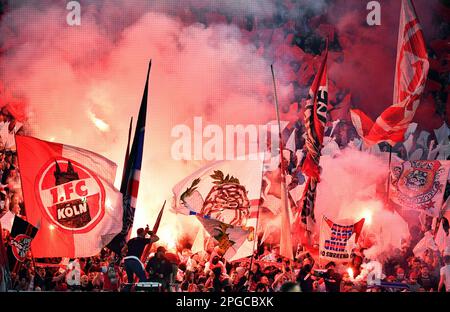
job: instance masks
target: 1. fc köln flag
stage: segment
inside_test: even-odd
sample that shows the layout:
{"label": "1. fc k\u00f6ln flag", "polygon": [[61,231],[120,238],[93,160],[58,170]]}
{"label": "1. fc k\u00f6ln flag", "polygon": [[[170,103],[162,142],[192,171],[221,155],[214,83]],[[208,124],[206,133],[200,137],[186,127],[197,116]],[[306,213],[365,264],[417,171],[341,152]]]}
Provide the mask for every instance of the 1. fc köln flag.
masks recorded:
{"label": "1. fc k\u00f6ln flag", "polygon": [[36,235],[38,231],[38,229],[26,221],[17,216],[14,216],[12,226],[10,230],[10,234],[9,239],[7,250],[8,256],[8,261],[10,268],[11,272],[17,273],[20,267],[20,264],[26,260],[28,252],[30,251],[30,246],[33,239]]}
{"label": "1. fc k\u00f6ln flag", "polygon": [[[404,135],[409,125],[413,118],[419,104],[422,93],[424,89],[429,68],[429,63],[423,33],[413,5],[411,0],[402,0],[399,31],[397,49],[396,67],[394,81],[394,87],[393,104],[384,111],[371,126],[371,120],[361,112],[357,110],[352,112],[352,120],[360,135],[363,134],[366,145],[370,145],[382,142],[386,142],[393,146],[395,144],[404,140]],[[370,131],[366,131],[368,127],[371,127]]]}
{"label": "1. fc k\u00f6ln flag", "polygon": [[32,243],[33,257],[86,257],[96,255],[122,229],[122,195],[113,185],[117,166],[109,160],[95,153],[76,147],[44,141],[32,137],[22,136],[16,136],[16,143],[25,205],[27,210],[27,220],[40,229]]}

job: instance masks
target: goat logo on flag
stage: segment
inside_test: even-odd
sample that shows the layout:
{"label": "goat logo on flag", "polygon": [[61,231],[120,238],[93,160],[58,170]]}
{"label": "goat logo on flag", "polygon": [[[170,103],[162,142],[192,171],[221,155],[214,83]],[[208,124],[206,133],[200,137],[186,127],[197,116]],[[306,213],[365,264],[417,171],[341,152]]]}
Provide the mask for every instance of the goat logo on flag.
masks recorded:
{"label": "goat logo on flag", "polygon": [[175,185],[173,189],[174,196],[172,208],[175,213],[196,216],[207,232],[216,240],[228,261],[232,261],[246,257],[252,254],[255,241],[258,210],[261,194],[261,184],[263,163],[257,154],[254,160],[246,160],[224,161],[216,161],[199,169]]}
{"label": "goat logo on flag", "polygon": [[40,207],[50,222],[62,230],[74,233],[83,233],[89,231],[99,223],[104,215],[105,190],[103,185],[96,175],[82,165],[72,160],[61,158],[50,160],[41,170],[36,180],[36,193]]}
{"label": "goat logo on flag", "polygon": [[443,164],[439,161],[428,161],[407,161],[395,166],[391,170],[391,186],[390,196],[393,202],[405,208],[423,211],[431,215],[438,216],[438,212],[441,206],[448,174],[449,165]]}
{"label": "goat logo on flag", "polygon": [[[247,224],[249,219],[254,219],[259,199],[255,199],[249,200],[249,195],[249,191],[244,183],[240,183],[239,179],[229,174],[225,175],[222,170],[214,170],[212,174],[199,178],[193,180],[189,187],[185,186],[179,198],[179,202],[180,208],[176,209],[179,213],[182,210],[188,210],[187,214],[200,216],[207,219],[215,220],[230,225],[244,228]],[[259,195],[253,185],[250,195]],[[257,166],[260,161],[253,161]]]}
{"label": "goat logo on flag", "polygon": [[12,238],[10,243],[12,248],[12,252],[14,256],[18,261],[23,262],[25,261],[26,257],[27,254],[30,249],[30,247],[32,239],[31,237],[25,234],[20,234],[13,238]]}
{"label": "goat logo on flag", "polygon": [[214,184],[206,198],[200,214],[211,218],[219,220],[227,219],[227,215],[231,216],[228,219],[231,220],[228,224],[233,225],[240,225],[245,224],[245,222],[250,213],[250,202],[247,196],[247,192],[244,186],[239,184],[239,180],[237,178],[228,175],[225,177],[222,171],[218,170],[210,177],[214,179]]}
{"label": "goat logo on flag", "polygon": [[343,261],[345,262],[350,260],[352,250],[358,240],[360,234],[365,220],[364,218],[354,224],[346,225],[338,224],[323,216],[320,234],[320,242],[319,255],[321,259],[326,259],[332,261]]}

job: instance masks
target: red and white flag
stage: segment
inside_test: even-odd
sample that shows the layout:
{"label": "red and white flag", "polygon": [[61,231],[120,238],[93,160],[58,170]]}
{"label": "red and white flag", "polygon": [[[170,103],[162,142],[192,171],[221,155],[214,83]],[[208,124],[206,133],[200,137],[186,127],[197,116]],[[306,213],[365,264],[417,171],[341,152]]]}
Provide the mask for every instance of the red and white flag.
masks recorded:
{"label": "red and white flag", "polygon": [[[366,144],[371,145],[382,142],[386,142],[393,146],[397,143],[404,141],[404,136],[407,129],[412,120],[420,102],[421,95],[424,89],[429,68],[429,64],[428,57],[422,30],[413,5],[411,0],[402,0],[400,19],[394,87],[393,104],[383,111],[372,126],[370,125],[371,121],[363,116],[357,111],[352,111],[352,121],[358,130],[358,123],[363,123],[359,128],[360,132],[364,133],[364,137]],[[370,126],[370,131],[366,136],[363,130]]]}
{"label": "red and white flag", "polygon": [[308,178],[303,193],[301,208],[301,221],[306,227],[308,231],[311,231],[315,221],[314,210],[317,186],[320,181],[320,168],[319,164],[324,137],[324,131],[327,119],[328,93],[327,63],[328,51],[328,42],[325,54],[320,69],[315,78],[309,92],[305,109],[304,117],[306,132],[305,150],[306,154],[301,170]]}
{"label": "red and white flag", "polygon": [[39,228],[38,232],[32,243],[33,256],[38,258],[43,257],[88,257],[98,254],[104,246],[110,242],[115,235],[121,231],[122,225],[122,195],[113,185],[117,168],[116,164],[96,153],[76,147],[43,141],[32,137],[22,136],[15,136],[25,204],[27,211],[27,221]]}
{"label": "red and white flag", "polygon": [[[359,137],[361,137],[365,142],[366,138],[369,134],[372,128],[374,123],[365,113],[358,109],[351,109],[350,112],[351,119]],[[366,142],[367,146],[372,144],[372,142]]]}

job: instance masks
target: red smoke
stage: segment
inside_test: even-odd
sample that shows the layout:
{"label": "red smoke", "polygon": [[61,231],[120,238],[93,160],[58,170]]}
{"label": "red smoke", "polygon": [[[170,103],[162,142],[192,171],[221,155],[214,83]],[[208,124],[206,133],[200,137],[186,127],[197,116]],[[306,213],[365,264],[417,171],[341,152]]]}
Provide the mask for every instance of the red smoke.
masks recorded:
{"label": "red smoke", "polygon": [[[31,132],[42,139],[50,139],[91,149],[116,161],[120,165],[123,159],[129,116],[136,115],[142,92],[148,58],[153,58],[153,67],[150,79],[149,111],[144,170],[142,177],[144,188],[140,201],[147,209],[135,218],[140,227],[154,218],[161,203],[170,196],[170,188],[202,162],[184,163],[170,159],[170,128],[182,122],[191,127],[193,116],[202,116],[210,124],[263,124],[275,117],[269,64],[274,64],[283,119],[292,121],[301,116],[301,107],[320,62],[326,35],[330,40],[329,69],[330,117],[348,119],[348,109],[353,106],[362,110],[374,119],[392,103],[393,84],[400,6],[399,0],[387,0],[381,2],[381,26],[366,25],[366,1],[353,0],[215,1],[198,0],[153,2],[129,0],[107,1],[80,1],[82,10],[82,26],[67,26],[65,2],[29,0],[18,3],[11,1],[0,21],[0,81],[5,85],[0,91],[0,106],[9,105],[9,111],[19,119],[27,118]],[[432,67],[444,76],[450,68],[443,65],[448,53],[441,41],[448,42],[448,35],[439,30],[449,11],[437,0],[414,0],[428,46],[434,51]],[[417,111],[415,120],[422,129],[430,130],[441,126],[443,119],[436,114],[436,93],[448,88],[439,81],[428,85],[422,103]],[[448,97],[444,100],[448,122],[450,113]],[[164,176],[163,181],[154,181],[155,173]]]}

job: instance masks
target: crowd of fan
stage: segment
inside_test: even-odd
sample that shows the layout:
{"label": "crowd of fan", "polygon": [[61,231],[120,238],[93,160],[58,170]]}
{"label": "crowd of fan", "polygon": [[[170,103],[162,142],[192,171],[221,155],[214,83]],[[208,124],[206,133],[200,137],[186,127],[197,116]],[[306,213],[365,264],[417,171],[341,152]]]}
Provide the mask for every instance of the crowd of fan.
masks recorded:
{"label": "crowd of fan", "polygon": [[[205,292],[354,292],[425,292],[450,291],[450,255],[443,255],[438,252],[426,251],[423,257],[414,257],[411,246],[404,244],[402,248],[394,251],[393,255],[384,262],[382,274],[378,277],[381,283],[372,284],[368,281],[370,262],[364,258],[364,251],[356,251],[350,263],[338,264],[330,261],[321,269],[309,252],[299,252],[293,262],[282,257],[278,246],[263,245],[261,251],[253,260],[249,258],[229,263],[221,256],[218,247],[205,251],[193,253],[187,248],[175,253],[169,252],[162,246],[153,246],[146,268],[147,279],[160,287],[144,287],[134,290],[151,291]],[[127,282],[127,275],[119,258],[105,248],[100,255],[94,257],[71,259],[65,262],[61,258],[26,260],[17,274],[11,273],[12,289],[16,291],[107,291],[123,291]]]}
{"label": "crowd of fan", "polygon": [[[253,259],[249,258],[232,263],[228,262],[220,255],[220,251],[212,246],[209,250],[194,253],[188,248],[181,248],[174,252],[166,252],[163,247],[156,249],[157,245],[153,246],[152,258],[146,264],[147,277],[161,287],[153,289],[162,291],[203,292],[271,292],[276,291],[329,292],[403,291],[450,291],[450,255],[430,250],[419,256],[414,256],[412,249],[424,234],[424,229],[412,242],[403,244],[402,248],[394,251],[382,264],[381,286],[367,284],[369,262],[364,256],[364,250],[356,251],[351,263],[345,264],[328,263],[324,266],[319,266],[310,253],[304,252],[297,255],[294,261],[287,260],[280,256],[278,246],[263,245]],[[121,257],[115,255],[105,248],[100,255],[94,257],[73,259],[50,258],[42,259],[33,259],[30,254],[19,270],[11,273],[12,289],[19,291],[122,291],[127,282],[127,277]],[[9,151],[3,151],[0,155],[0,169],[1,183],[0,188],[1,208],[0,217],[8,210],[19,216],[25,215],[16,155]],[[358,138],[351,126],[341,123],[336,126],[335,135],[329,134],[342,149]],[[2,236],[6,244],[8,234],[5,230]],[[441,276],[447,277],[441,281]]]}

